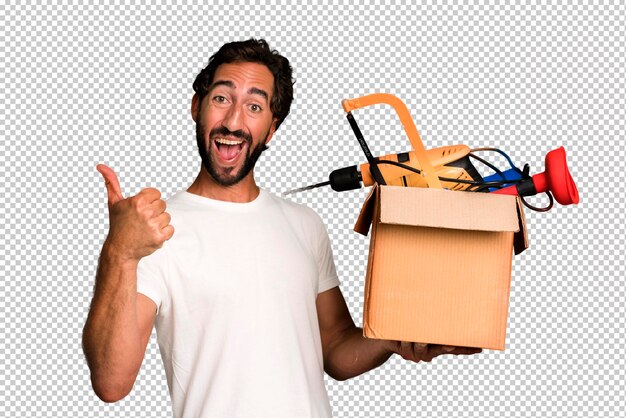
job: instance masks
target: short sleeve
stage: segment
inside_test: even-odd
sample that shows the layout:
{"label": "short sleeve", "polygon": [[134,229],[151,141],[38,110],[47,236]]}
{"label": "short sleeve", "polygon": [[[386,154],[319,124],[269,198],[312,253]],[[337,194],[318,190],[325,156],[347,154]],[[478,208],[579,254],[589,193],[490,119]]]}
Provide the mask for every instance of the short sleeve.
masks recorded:
{"label": "short sleeve", "polygon": [[319,220],[318,229],[319,229],[317,246],[318,250],[318,268],[319,274],[318,293],[321,293],[339,285],[339,281],[333,256],[329,237],[326,228],[320,218]]}
{"label": "short sleeve", "polygon": [[165,246],[148,256],[141,259],[137,268],[137,292],[143,294],[155,302],[157,306],[157,316],[168,300],[166,281],[167,275],[167,260]]}

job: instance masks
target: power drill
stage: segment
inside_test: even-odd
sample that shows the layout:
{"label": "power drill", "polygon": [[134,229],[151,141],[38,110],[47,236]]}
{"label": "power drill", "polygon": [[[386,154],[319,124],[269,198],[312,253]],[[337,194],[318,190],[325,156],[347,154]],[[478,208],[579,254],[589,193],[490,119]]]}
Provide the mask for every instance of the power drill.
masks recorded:
{"label": "power drill", "polygon": [[[426,151],[428,157],[442,182],[443,187],[452,190],[465,190],[471,186],[470,182],[465,183],[462,181],[471,181],[478,182],[482,181],[482,177],[469,159],[470,148],[464,144],[430,149]],[[425,179],[420,173],[420,166],[414,151],[392,154],[375,158],[378,166],[386,184],[408,187],[428,187]],[[330,173],[328,181],[290,191],[284,194],[290,194],[328,185],[335,191],[346,191],[374,185],[375,181],[370,170],[370,163],[364,163],[358,166],[354,165],[334,170]],[[406,167],[402,167],[396,164],[401,164],[412,168],[418,172],[411,172]]]}

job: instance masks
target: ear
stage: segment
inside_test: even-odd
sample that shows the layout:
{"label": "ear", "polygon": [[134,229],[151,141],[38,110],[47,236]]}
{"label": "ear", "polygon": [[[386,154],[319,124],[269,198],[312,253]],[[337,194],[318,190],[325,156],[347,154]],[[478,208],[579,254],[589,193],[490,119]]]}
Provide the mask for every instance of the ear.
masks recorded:
{"label": "ear", "polygon": [[198,112],[200,108],[200,101],[199,97],[197,93],[196,92],[192,98],[191,107],[191,112],[192,118],[197,124],[197,118]]}
{"label": "ear", "polygon": [[271,126],[265,142],[266,146],[269,143],[274,134],[276,130],[277,118],[273,118]]}

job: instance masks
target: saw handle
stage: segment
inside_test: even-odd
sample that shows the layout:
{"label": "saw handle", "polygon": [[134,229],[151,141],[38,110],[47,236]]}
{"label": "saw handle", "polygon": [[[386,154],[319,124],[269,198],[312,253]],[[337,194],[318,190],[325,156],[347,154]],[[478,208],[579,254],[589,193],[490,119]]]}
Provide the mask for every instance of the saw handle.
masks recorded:
{"label": "saw handle", "polygon": [[419,133],[405,103],[397,97],[393,95],[385,93],[377,93],[353,99],[346,99],[342,101],[342,105],[345,112],[349,113],[353,110],[377,104],[387,104],[393,107],[399,117],[422,169],[422,175],[430,188],[443,188],[441,183],[427,155]]}

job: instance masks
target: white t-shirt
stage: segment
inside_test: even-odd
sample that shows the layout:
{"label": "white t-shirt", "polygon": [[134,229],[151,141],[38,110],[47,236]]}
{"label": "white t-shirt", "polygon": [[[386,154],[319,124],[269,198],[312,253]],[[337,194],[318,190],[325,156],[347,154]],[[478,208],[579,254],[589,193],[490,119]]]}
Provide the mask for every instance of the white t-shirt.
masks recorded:
{"label": "white t-shirt", "polygon": [[140,261],[137,273],[137,291],[152,299],[157,305],[156,330],[175,417],[235,417],[310,418],[331,417],[330,405],[323,379],[323,359],[316,305],[317,294],[339,285],[327,232],[319,216],[311,209],[282,199],[262,190],[251,203],[236,203],[213,200],[183,191],[170,198],[166,206],[176,233],[158,250]]}

